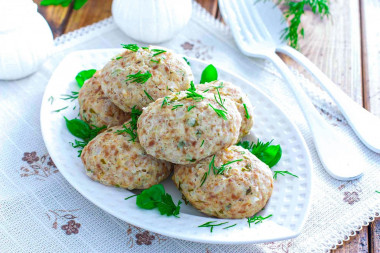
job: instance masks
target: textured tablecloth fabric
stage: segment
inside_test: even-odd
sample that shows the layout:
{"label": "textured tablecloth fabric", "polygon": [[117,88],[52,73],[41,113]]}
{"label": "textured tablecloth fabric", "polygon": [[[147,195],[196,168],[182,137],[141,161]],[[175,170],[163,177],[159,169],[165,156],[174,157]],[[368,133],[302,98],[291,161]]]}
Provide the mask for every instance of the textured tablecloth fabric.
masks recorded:
{"label": "textured tablecloth fabric", "polygon": [[[136,43],[118,29],[111,18],[57,38],[55,52],[38,72],[26,78],[15,81],[0,81],[0,252],[324,252],[346,240],[358,230],[380,214],[380,194],[375,192],[380,190],[380,155],[370,151],[360,142],[330,99],[315,85],[294,71],[319,111],[332,125],[346,136],[347,146],[352,146],[362,159],[361,163],[365,173],[361,179],[350,181],[338,181],[329,176],[324,170],[318,158],[309,129],[291,92],[271,65],[264,61],[246,57],[238,49],[228,28],[217,21],[196,3],[193,3],[193,16],[187,27],[172,40],[161,45],[183,54],[201,59],[230,70],[248,79],[279,103],[291,119],[298,126],[309,148],[313,163],[313,180],[311,210],[301,234],[295,239],[271,243],[238,245],[217,245],[196,243],[170,238],[134,227],[114,217],[92,204],[77,192],[61,175],[48,154],[43,141],[40,128],[40,106],[45,87],[53,71],[65,55],[76,50],[104,48],[119,48],[121,43]],[[262,71],[251,72],[253,65]]]}

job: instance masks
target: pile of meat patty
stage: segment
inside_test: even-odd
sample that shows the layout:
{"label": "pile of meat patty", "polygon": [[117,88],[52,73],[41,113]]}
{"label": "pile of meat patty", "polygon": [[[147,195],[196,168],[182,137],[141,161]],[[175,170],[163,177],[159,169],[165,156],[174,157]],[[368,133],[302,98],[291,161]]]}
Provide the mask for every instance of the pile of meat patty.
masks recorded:
{"label": "pile of meat patty", "polygon": [[[89,124],[99,127],[106,125],[107,129],[94,138],[83,150],[81,157],[88,176],[92,179],[106,185],[131,189],[146,189],[168,178],[174,168],[172,179],[185,198],[196,208],[205,214],[222,218],[242,218],[252,216],[263,208],[272,194],[273,186],[272,172],[269,167],[244,148],[235,145],[241,138],[249,133],[253,125],[253,108],[248,98],[240,88],[229,82],[219,80],[203,84],[192,84],[194,78],[190,67],[182,57],[169,50],[151,46],[134,50],[126,50],[110,61],[90,79],[86,81],[79,93],[80,117]],[[126,77],[149,72],[150,76],[141,80]],[[133,123],[133,110],[142,111],[137,121]],[[135,125],[135,138],[124,128]],[[157,50],[164,50],[157,55]],[[220,110],[226,111],[221,116]]]}

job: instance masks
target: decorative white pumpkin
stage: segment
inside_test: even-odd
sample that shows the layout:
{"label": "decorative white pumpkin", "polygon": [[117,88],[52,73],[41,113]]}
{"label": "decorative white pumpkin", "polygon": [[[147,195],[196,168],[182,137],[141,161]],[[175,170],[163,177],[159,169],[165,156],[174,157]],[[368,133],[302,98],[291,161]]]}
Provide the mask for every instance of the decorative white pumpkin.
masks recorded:
{"label": "decorative white pumpkin", "polygon": [[37,11],[37,5],[31,0],[0,0],[0,79],[7,80],[19,79],[27,76],[36,71],[48,56],[53,46],[53,35],[46,21]]}
{"label": "decorative white pumpkin", "polygon": [[118,27],[127,35],[138,41],[149,43],[159,43],[170,39],[182,29],[188,22],[191,16],[192,8],[191,0],[113,0],[112,9],[113,18]]}

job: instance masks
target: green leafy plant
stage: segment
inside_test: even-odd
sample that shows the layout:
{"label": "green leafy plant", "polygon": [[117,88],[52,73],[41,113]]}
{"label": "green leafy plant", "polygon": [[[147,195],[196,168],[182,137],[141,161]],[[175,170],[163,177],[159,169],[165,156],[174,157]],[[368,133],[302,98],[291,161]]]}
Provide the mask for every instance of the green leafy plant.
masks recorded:
{"label": "green leafy plant", "polygon": [[75,79],[77,82],[80,88],[82,87],[85,81],[89,79],[95,74],[96,70],[97,69],[88,69],[90,70],[85,70],[81,71],[76,75]]}
{"label": "green leafy plant", "polygon": [[313,13],[319,15],[321,19],[328,17],[330,13],[329,8],[329,0],[278,0],[277,3],[279,4],[283,4],[285,7],[284,15],[289,23],[289,27],[284,29],[282,36],[282,39],[289,41],[290,46],[297,49],[299,48],[299,36],[304,37],[304,28],[301,23],[301,19],[305,12],[305,9],[310,8]]}
{"label": "green leafy plant", "polygon": [[66,7],[68,6],[74,1],[74,7],[73,5],[74,10],[77,10],[83,7],[84,5],[88,0],[46,0],[42,0],[40,4],[40,5],[44,6],[53,5],[60,5],[64,7]]}
{"label": "green leafy plant", "polygon": [[201,77],[200,83],[202,84],[207,82],[211,82],[217,80],[218,78],[218,73],[216,68],[211,64],[210,63],[203,71]]}
{"label": "green leafy plant", "polygon": [[[161,215],[173,216],[178,217],[179,212],[180,210],[180,206],[182,202],[179,200],[177,205],[175,205],[170,194],[166,193],[164,188],[162,184],[158,184],[144,190],[137,196],[136,201],[136,205],[141,208],[150,210],[156,208],[158,209]],[[130,195],[126,200],[132,197],[134,197]]]}
{"label": "green leafy plant", "polygon": [[242,147],[248,150],[253,154],[259,159],[266,164],[271,168],[278,163],[278,162],[281,158],[282,154],[282,150],[280,146],[281,145],[271,145],[272,141],[266,143],[260,142],[262,141],[258,140],[257,143],[249,142],[248,141],[240,142],[237,145]]}
{"label": "green leafy plant", "polygon": [[94,125],[92,125],[92,129],[87,123],[82,120],[78,119],[74,119],[70,120],[65,117],[64,118],[66,122],[66,126],[70,133],[76,137],[77,137],[83,140],[82,141],[74,140],[74,144],[73,142],[72,145],[74,148],[82,148],[78,151],[79,153],[79,157],[81,154],[81,150],[101,131],[107,127],[105,126],[101,127],[97,127]]}

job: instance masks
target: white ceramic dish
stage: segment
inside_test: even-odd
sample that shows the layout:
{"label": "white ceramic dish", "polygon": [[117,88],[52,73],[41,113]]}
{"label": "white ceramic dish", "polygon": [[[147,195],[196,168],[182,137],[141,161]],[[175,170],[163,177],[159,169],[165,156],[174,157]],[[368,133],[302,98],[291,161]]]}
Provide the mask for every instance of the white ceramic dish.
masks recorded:
{"label": "white ceramic dish", "polygon": [[[64,58],[53,74],[46,88],[41,107],[41,125],[43,137],[49,153],[62,174],[75,189],[96,205],[111,214],[133,225],[167,236],[197,242],[227,244],[255,243],[282,240],[297,237],[306,219],[309,207],[311,191],[311,172],[312,164],[307,147],[300,133],[295,126],[272,100],[247,81],[218,67],[219,79],[233,82],[246,92],[255,108],[255,122],[252,132],[260,139],[264,141],[274,140],[274,144],[281,144],[283,155],[281,160],[272,170],[290,171],[300,177],[280,176],[275,182],[273,194],[265,208],[259,215],[266,216],[273,213],[272,217],[259,224],[248,226],[247,219],[232,220],[222,219],[231,225],[237,223],[234,227],[225,230],[220,227],[215,227],[212,234],[209,228],[199,228],[198,226],[206,222],[220,219],[205,216],[189,205],[182,204],[180,218],[161,216],[157,210],[144,210],[137,207],[134,199],[124,200],[124,198],[130,196],[132,192],[118,188],[105,186],[90,179],[86,176],[83,165],[74,148],[69,143],[75,139],[67,130],[63,116],[70,119],[78,116],[78,108],[77,101],[71,102],[59,99],[63,95],[79,89],[74,78],[79,71],[92,68],[99,69],[116,54],[122,50],[119,49],[109,49],[105,50],[90,50],[74,52]],[[200,78],[201,73],[207,63],[194,59],[189,58],[196,81]],[[181,198],[181,194],[175,187],[170,178],[163,182],[167,192],[171,194],[175,203]],[[68,108],[59,112],[52,111],[67,106]]]}

